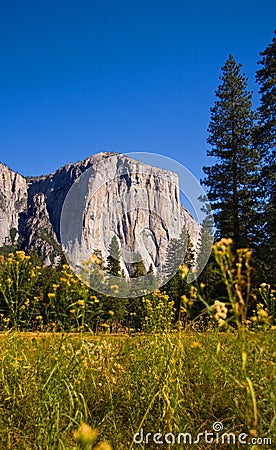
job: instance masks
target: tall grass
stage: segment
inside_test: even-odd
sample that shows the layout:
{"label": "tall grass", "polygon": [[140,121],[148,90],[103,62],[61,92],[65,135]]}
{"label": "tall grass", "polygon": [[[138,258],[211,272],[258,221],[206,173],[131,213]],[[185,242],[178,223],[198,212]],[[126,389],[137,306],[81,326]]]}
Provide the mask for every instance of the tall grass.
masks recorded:
{"label": "tall grass", "polygon": [[[275,440],[276,403],[275,368],[275,344],[273,332],[245,332],[245,341],[241,342],[238,332],[197,332],[126,337],[104,337],[26,334],[2,334],[0,342],[1,349],[0,386],[1,407],[0,412],[0,449],[31,450],[77,449],[73,433],[83,421],[100,432],[99,439],[109,441],[114,449],[123,450],[137,448],[170,448],[169,444],[157,447],[153,443],[137,445],[133,441],[133,436],[142,428],[147,432],[174,433],[187,432],[196,437],[197,433],[211,430],[214,422],[221,422],[225,430],[237,433],[244,432],[251,436],[268,437]],[[207,443],[202,442],[193,447],[200,449],[210,448]],[[236,445],[236,448],[253,448],[249,445]],[[228,448],[214,443],[212,448]]]}
{"label": "tall grass", "polygon": [[[57,281],[51,284],[51,292],[40,292],[35,281],[40,277],[40,266],[34,271],[31,261],[21,251],[0,262],[0,285],[3,331],[0,337],[0,449],[27,450],[75,450],[79,448],[98,450],[126,450],[163,448],[185,448],[207,449],[236,448],[258,450],[266,438],[266,448],[272,450],[276,444],[275,325],[275,291],[264,282],[259,289],[259,303],[251,285],[251,252],[245,248],[233,253],[231,240],[223,239],[214,246],[214,255],[217,261],[226,293],[211,304],[204,294],[204,286],[191,286],[190,292],[183,295],[176,327],[173,301],[164,293],[157,291],[141,300],[138,310],[142,315],[140,320],[143,333],[126,334],[120,336],[85,333],[102,314],[102,304],[94,294],[64,266]],[[240,433],[246,434],[247,443],[223,443],[219,441],[208,442],[202,438],[194,443],[198,436],[213,432],[218,422],[220,429],[238,438]],[[21,331],[30,327],[43,330],[46,319],[58,329],[77,330],[81,333],[29,333]],[[177,445],[172,439],[182,433],[192,437],[192,441]],[[193,309],[199,301],[204,308],[195,319],[191,320]],[[109,310],[103,329],[111,330],[113,311]],[[165,434],[171,439],[160,443]],[[159,445],[153,440],[158,435]]]}

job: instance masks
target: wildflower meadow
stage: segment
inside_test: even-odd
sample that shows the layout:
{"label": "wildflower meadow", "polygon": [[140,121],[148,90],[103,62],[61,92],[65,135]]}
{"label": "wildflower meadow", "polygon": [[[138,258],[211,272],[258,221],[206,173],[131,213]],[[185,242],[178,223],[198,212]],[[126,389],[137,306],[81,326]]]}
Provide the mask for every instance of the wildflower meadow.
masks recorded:
{"label": "wildflower meadow", "polygon": [[[0,313],[1,317],[0,352],[0,448],[18,450],[74,450],[78,449],[113,450],[188,448],[205,449],[274,449],[276,444],[275,321],[275,290],[265,281],[255,288],[252,283],[254,272],[251,250],[247,249],[234,250],[230,239],[223,239],[214,245],[213,254],[219,276],[216,282],[218,289],[209,298],[205,282],[200,280],[184,286],[179,305],[164,287],[139,298],[116,298],[100,295],[73,273],[68,265],[64,264],[58,270],[43,266],[35,256],[16,251],[0,259]],[[187,276],[187,271],[181,267],[181,280]]]}

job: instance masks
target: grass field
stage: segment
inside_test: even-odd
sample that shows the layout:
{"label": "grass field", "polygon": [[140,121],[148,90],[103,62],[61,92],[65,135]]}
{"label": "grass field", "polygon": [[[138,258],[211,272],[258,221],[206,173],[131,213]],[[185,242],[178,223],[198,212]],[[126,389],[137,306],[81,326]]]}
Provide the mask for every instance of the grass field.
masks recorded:
{"label": "grass field", "polygon": [[[0,371],[0,449],[49,450],[62,449],[71,450],[80,448],[73,438],[73,433],[83,421],[99,431],[99,441],[108,441],[114,450],[182,448],[212,449],[231,448],[254,449],[265,448],[271,450],[276,447],[275,331],[253,332],[242,330],[223,332],[216,331],[171,333],[151,335],[93,336],[89,334],[3,333],[0,337],[1,362]],[[234,433],[237,442],[223,443],[218,438],[223,432]],[[179,444],[179,433],[189,433],[197,443],[190,444],[189,435]],[[246,444],[238,442],[239,433],[247,433]],[[213,426],[223,428],[219,433],[215,433]],[[206,432],[214,433],[213,437],[209,434],[206,442]],[[142,433],[144,442],[140,444]],[[199,432],[204,434],[197,438]],[[252,445],[252,440],[258,443]]]}

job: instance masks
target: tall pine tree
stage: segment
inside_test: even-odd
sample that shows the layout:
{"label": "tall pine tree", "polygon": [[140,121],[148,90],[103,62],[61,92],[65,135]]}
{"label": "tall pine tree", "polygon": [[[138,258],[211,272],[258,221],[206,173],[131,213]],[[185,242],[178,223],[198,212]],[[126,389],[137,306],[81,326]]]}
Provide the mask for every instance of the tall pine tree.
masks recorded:
{"label": "tall pine tree", "polygon": [[107,272],[111,274],[112,275],[119,277],[121,274],[121,268],[120,261],[121,253],[117,237],[114,235],[112,239],[108,248],[108,250],[109,254],[107,258]]}
{"label": "tall pine tree", "polygon": [[264,211],[263,215],[264,235],[264,241],[260,250],[262,259],[265,263],[267,268],[266,275],[271,279],[267,280],[271,282],[276,279],[274,274],[276,262],[276,165],[276,158],[275,154],[276,144],[276,29],[275,34],[271,44],[260,54],[262,58],[259,63],[262,67],[256,72],[256,80],[260,87],[259,92],[261,94],[260,105],[258,109],[259,117],[256,135],[256,141],[262,155],[262,163],[261,182],[263,189],[263,197]]}
{"label": "tall pine tree", "polygon": [[103,300],[104,318],[110,325],[110,331],[117,331],[125,326],[128,313],[127,306],[128,301],[125,296],[121,297],[117,296],[113,297],[112,295],[113,291],[116,296],[118,292],[122,293],[126,293],[127,287],[120,264],[121,252],[119,242],[116,236],[114,235],[111,240],[110,244],[108,248],[109,254],[107,258],[107,264],[106,271],[112,276],[110,280],[106,280],[107,285],[109,288],[109,295],[104,295]]}
{"label": "tall pine tree", "polygon": [[176,312],[176,318],[178,318],[181,304],[181,296],[188,292],[189,288],[187,282],[187,276],[183,278],[183,273],[180,266],[184,265],[189,269],[193,268],[195,261],[195,251],[188,231],[184,226],[178,239],[172,239],[169,243],[163,271],[166,283],[161,289],[169,295],[170,299],[174,301],[174,305]]}
{"label": "tall pine tree", "polygon": [[257,223],[257,179],[258,155],[253,145],[254,115],[252,111],[251,93],[247,91],[247,80],[240,70],[241,65],[236,62],[231,54],[222,69],[221,84],[215,93],[217,98],[214,105],[211,109],[211,118],[208,129],[209,135],[207,141],[212,147],[206,155],[217,158],[213,166],[204,166],[203,170],[206,176],[202,182],[209,190],[208,197],[212,207],[218,237],[231,237],[234,241],[236,247],[247,246],[253,246],[255,238]]}
{"label": "tall pine tree", "polygon": [[207,264],[209,258],[211,254],[212,247],[214,239],[214,233],[213,226],[214,228],[213,218],[211,210],[211,206],[207,203],[206,198],[200,199],[205,202],[204,208],[202,208],[206,215],[203,221],[201,229],[201,233],[199,250],[197,260],[197,270],[200,274]]}
{"label": "tall pine tree", "polygon": [[275,160],[276,136],[276,29],[274,32],[275,35],[272,41],[263,52],[259,53],[262,57],[258,64],[262,66],[260,70],[257,71],[256,76],[256,80],[260,87],[259,94],[261,94],[260,105],[258,109],[259,116],[258,131],[259,142],[260,142],[264,150],[265,161],[270,163],[273,162],[274,166],[270,168],[274,176],[272,180],[275,184]]}

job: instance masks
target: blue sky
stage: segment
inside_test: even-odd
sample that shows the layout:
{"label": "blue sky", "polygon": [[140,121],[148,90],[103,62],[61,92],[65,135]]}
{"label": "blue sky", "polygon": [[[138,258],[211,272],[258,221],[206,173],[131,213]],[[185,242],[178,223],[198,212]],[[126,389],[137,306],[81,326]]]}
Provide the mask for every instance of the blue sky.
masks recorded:
{"label": "blue sky", "polygon": [[202,177],[201,167],[212,162],[206,156],[206,141],[210,110],[219,81],[220,70],[231,52],[249,78],[249,88],[255,92],[254,105],[258,103],[257,88],[254,79],[259,53],[272,41],[276,14],[276,4],[273,0],[254,1],[200,1],[188,3],[184,1],[104,1],[29,1],[15,0],[11,2],[1,2],[0,31],[0,160],[24,175],[36,175],[50,172],[67,163],[80,160],[100,151],[139,152],[154,152],[175,159],[194,173],[197,178]]}

